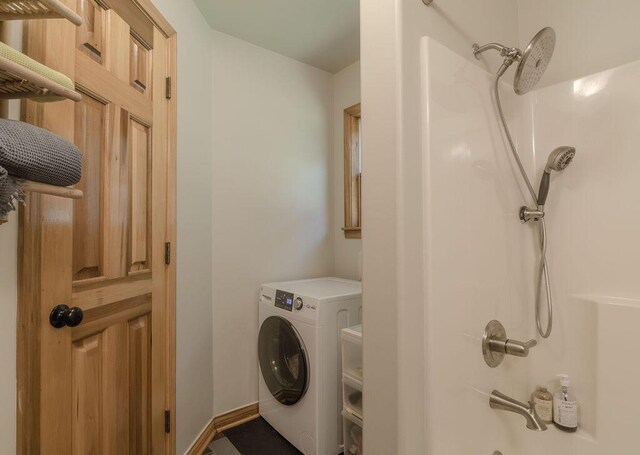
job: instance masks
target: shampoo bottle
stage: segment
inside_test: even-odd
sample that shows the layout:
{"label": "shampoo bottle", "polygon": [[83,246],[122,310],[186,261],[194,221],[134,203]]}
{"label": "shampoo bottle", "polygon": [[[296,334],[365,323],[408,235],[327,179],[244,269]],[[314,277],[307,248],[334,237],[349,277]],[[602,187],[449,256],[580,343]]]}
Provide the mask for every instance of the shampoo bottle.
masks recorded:
{"label": "shampoo bottle", "polygon": [[576,432],[578,425],[578,403],[570,387],[570,383],[569,376],[565,374],[560,374],[558,377],[562,388],[554,394],[553,405],[554,403],[553,418],[556,427],[563,431],[570,432]]}
{"label": "shampoo bottle", "polygon": [[546,423],[551,423],[553,420],[553,397],[546,388],[539,386],[533,394],[532,399],[534,404],[534,408],[539,417]]}

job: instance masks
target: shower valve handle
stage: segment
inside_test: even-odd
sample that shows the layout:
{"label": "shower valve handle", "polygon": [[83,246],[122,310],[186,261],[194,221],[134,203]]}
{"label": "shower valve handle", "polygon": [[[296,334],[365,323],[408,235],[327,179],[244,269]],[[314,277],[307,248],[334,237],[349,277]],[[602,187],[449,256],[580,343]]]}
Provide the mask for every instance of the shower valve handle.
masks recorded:
{"label": "shower valve handle", "polygon": [[519,357],[527,357],[531,348],[537,345],[537,341],[533,339],[526,342],[516,341],[518,340],[494,338],[489,341],[489,349],[494,352],[502,353]]}
{"label": "shower valve handle", "polygon": [[527,357],[531,348],[537,345],[537,341],[534,339],[528,341],[524,343],[519,341],[509,339],[505,342],[504,346],[506,354],[521,357]]}
{"label": "shower valve handle", "polygon": [[537,341],[534,339],[524,342],[507,338],[505,328],[498,320],[492,320],[486,327],[482,342],[482,349],[484,358],[487,364],[493,368],[497,367],[503,360],[506,354],[518,357],[527,357],[531,348],[537,345]]}

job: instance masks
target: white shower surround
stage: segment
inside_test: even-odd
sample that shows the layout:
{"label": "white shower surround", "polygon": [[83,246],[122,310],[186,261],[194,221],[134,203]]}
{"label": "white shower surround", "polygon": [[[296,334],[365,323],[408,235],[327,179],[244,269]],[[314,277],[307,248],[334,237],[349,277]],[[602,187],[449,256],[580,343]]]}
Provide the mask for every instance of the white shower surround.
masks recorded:
{"label": "white shower surround", "polygon": [[[637,278],[640,243],[635,238],[640,229],[640,192],[637,187],[640,165],[636,150],[639,143],[640,93],[632,89],[640,76],[640,63],[629,64],[574,81],[564,82],[517,97],[505,83],[500,91],[524,164],[536,186],[549,153],[559,145],[575,145],[577,158],[565,172],[553,176],[547,207],[550,245],[549,258],[555,301],[554,331],[549,340],[542,340],[527,359],[507,358],[497,369],[489,369],[482,358],[480,342],[486,323],[495,318],[503,322],[510,337],[525,340],[536,336],[533,307],[534,278],[537,253],[534,225],[521,225],[517,215],[518,208],[529,200],[499,127],[490,91],[493,76],[432,39],[422,39],[422,127],[425,299],[426,454],[440,455],[490,454],[499,449],[504,455],[544,453],[555,455],[633,454],[640,450],[640,433],[635,428],[635,404],[640,402],[640,365],[632,360],[640,340],[640,282]],[[541,434],[527,430],[522,416],[489,409],[488,395],[494,388],[525,402],[537,384],[551,385],[557,373],[570,373],[581,404],[581,431],[566,435],[553,427]]]}

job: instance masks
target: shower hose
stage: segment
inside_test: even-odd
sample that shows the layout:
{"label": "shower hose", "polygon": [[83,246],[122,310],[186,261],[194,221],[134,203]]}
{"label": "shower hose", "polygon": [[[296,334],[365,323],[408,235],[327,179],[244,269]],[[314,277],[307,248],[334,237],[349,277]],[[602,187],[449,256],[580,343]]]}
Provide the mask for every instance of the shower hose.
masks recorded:
{"label": "shower hose", "polygon": [[[551,334],[553,322],[553,306],[548,264],[546,259],[547,245],[547,238],[546,223],[544,217],[540,219],[540,257],[537,278],[537,284],[535,294],[535,313],[537,330],[541,337],[548,338]],[[523,179],[527,186],[535,205],[537,206],[537,195],[533,188],[521,161],[512,138],[502,109],[499,92],[499,80],[509,66],[504,64],[499,71],[494,81],[494,93],[501,123],[508,141],[513,156],[517,164]],[[547,309],[548,317],[546,327],[543,328],[541,312],[541,294],[543,277],[545,285]]]}

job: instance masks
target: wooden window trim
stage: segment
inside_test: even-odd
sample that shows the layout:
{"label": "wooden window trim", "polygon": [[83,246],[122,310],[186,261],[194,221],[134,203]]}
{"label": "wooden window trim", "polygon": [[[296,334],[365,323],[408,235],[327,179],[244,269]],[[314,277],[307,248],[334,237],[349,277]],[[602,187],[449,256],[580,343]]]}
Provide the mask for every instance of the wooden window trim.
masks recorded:
{"label": "wooden window trim", "polygon": [[[354,162],[354,158],[358,157],[360,153],[360,126],[361,108],[360,103],[344,109],[344,225],[343,230],[346,239],[361,238],[361,223],[362,217],[361,190],[362,178],[358,164]],[[357,204],[357,213],[354,217],[354,203]]]}

